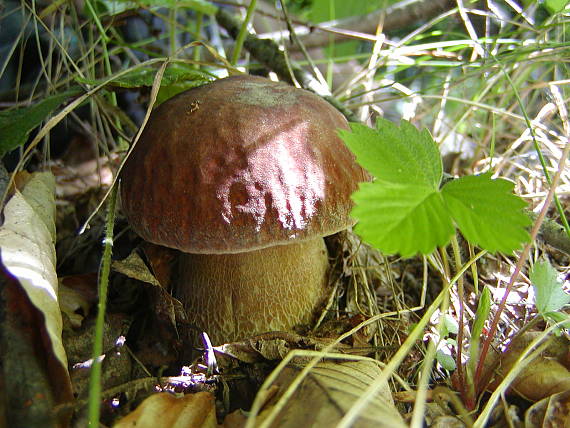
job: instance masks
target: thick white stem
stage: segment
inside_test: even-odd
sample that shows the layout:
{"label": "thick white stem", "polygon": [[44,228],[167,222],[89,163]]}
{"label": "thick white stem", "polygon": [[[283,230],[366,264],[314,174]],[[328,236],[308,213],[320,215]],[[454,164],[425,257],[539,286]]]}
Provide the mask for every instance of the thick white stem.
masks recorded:
{"label": "thick white stem", "polygon": [[270,331],[290,331],[296,326],[307,326],[312,322],[316,311],[325,298],[328,266],[327,250],[322,238],[286,245],[279,245],[260,250],[231,254],[212,255],[184,253],[181,257],[176,296],[184,305],[190,320],[195,326],[208,333],[214,346]]}

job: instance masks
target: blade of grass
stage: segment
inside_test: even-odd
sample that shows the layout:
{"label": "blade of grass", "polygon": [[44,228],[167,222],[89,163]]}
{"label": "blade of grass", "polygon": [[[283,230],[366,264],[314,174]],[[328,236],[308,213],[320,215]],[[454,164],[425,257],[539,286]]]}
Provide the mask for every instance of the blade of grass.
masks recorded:
{"label": "blade of grass", "polygon": [[104,242],[104,249],[99,277],[99,292],[98,311],[96,320],[90,376],[89,386],[88,423],[90,427],[99,427],[100,408],[101,396],[101,369],[103,346],[103,332],[106,309],[109,276],[111,264],[111,259],[113,243],[113,235],[118,187],[116,183],[112,188],[108,203],[108,208],[106,218],[106,232]]}
{"label": "blade of grass", "polygon": [[237,37],[232,55],[231,64],[236,65],[239,59],[244,42],[248,32],[247,28],[253,17],[255,11],[257,0],[251,0],[247,9],[246,16],[241,27]]}

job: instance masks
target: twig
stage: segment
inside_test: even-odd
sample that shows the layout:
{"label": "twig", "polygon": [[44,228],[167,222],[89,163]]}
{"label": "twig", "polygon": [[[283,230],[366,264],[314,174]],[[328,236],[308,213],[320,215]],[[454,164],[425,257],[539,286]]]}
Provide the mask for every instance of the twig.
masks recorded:
{"label": "twig", "polygon": [[[309,24],[295,28],[295,32],[304,46],[310,48],[325,46],[331,42],[331,36],[334,41],[351,37],[360,37],[362,33],[375,34],[378,23],[382,16],[385,16],[383,32],[388,33],[399,30],[416,22],[431,19],[439,14],[453,9],[456,5],[455,0],[403,0],[389,7],[377,10],[365,16],[355,16],[345,19],[327,22],[316,25]],[[283,37],[288,38],[288,33],[275,32],[262,35],[261,38],[275,39]],[[296,46],[291,46],[292,51]]]}

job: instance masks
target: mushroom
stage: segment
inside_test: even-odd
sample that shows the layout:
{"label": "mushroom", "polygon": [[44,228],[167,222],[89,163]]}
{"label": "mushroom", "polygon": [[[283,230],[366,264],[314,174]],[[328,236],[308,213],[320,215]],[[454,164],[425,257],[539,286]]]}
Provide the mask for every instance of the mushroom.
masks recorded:
{"label": "mushroom", "polygon": [[290,331],[297,326],[308,326],[327,294],[328,255],[323,238],[354,225],[348,214],[352,206],[350,196],[360,181],[368,181],[368,175],[355,161],[354,157],[336,133],[338,129],[348,127],[345,118],[328,103],[312,93],[260,77],[242,75],[217,80],[206,85],[188,90],[166,101],[154,111],[122,171],[121,196],[123,209],[132,228],[145,240],[182,251],[173,293],[184,306],[192,323],[209,334],[213,344],[221,344],[269,331]]}

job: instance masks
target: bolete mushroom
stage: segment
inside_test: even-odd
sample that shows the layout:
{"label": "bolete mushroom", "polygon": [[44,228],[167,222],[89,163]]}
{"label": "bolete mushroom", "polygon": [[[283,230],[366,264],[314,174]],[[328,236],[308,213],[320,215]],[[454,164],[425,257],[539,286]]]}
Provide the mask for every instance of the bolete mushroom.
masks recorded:
{"label": "bolete mushroom", "polygon": [[122,173],[121,193],[123,209],[133,229],[145,240],[182,251],[174,294],[185,306],[191,322],[208,333],[215,345],[269,331],[290,331],[296,326],[309,325],[326,294],[328,257],[323,237],[352,226],[350,196],[359,182],[368,180],[368,174],[355,163],[354,157],[337,135],[338,128],[348,128],[345,118],[328,103],[312,93],[263,78],[243,75],[220,79],[201,87],[191,89],[166,101],[153,112]]}

